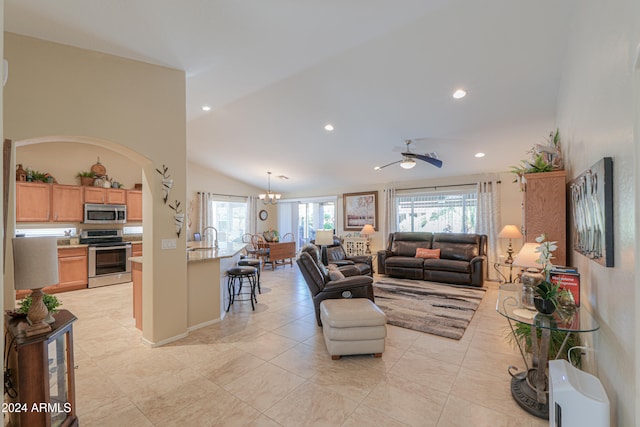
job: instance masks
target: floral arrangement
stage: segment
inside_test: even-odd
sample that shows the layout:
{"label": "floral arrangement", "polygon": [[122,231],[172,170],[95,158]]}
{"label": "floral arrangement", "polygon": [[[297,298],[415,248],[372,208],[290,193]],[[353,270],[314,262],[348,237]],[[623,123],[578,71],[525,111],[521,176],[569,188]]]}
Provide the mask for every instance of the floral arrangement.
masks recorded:
{"label": "floral arrangement", "polygon": [[536,293],[543,299],[551,300],[556,307],[557,305],[557,298],[558,298],[560,283],[553,284],[550,280],[550,272],[553,267],[551,260],[554,259],[553,255],[553,251],[557,250],[557,242],[547,240],[546,234],[542,234],[534,240],[539,244],[535,251],[541,255],[536,262],[542,265],[542,273],[545,278],[536,288]]}
{"label": "floral arrangement", "polygon": [[531,173],[550,172],[554,170],[562,170],[564,166],[563,163],[563,157],[560,145],[560,138],[559,131],[557,128],[556,131],[550,133],[544,144],[537,144],[527,152],[532,157],[527,160],[522,160],[518,166],[513,166],[511,172],[518,176],[513,182],[519,182],[524,174]]}

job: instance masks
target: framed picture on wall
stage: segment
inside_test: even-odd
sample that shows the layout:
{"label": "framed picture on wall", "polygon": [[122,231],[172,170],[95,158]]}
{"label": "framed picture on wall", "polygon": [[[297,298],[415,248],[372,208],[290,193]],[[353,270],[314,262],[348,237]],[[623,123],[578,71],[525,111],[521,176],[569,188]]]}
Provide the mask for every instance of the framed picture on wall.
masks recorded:
{"label": "framed picture on wall", "polygon": [[372,191],[372,192],[350,193],[343,194],[344,231],[360,231],[366,223],[373,225],[374,229],[378,230],[378,214],[377,207],[378,191]]}

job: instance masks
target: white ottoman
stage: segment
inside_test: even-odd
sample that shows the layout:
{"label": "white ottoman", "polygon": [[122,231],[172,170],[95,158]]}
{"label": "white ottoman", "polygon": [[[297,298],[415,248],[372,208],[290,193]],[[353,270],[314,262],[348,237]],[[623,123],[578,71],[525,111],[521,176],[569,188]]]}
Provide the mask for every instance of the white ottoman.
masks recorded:
{"label": "white ottoman", "polygon": [[353,299],[328,299],[321,302],[320,307],[320,314],[323,327],[324,338],[327,349],[333,360],[338,360],[342,355],[371,354],[380,358],[385,348],[386,326],[386,316],[378,306],[368,299],[364,298],[355,298]]}

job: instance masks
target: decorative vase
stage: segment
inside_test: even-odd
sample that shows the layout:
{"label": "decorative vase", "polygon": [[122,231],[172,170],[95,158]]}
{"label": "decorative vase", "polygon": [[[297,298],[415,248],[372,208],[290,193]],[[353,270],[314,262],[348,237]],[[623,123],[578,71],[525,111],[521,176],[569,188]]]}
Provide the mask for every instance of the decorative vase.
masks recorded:
{"label": "decorative vase", "polygon": [[526,272],[521,274],[521,280],[523,285],[522,296],[522,305],[526,308],[531,310],[535,309],[534,300],[536,294],[535,289],[538,285],[544,281],[544,275],[535,268],[529,268]]}
{"label": "decorative vase", "polygon": [[543,299],[539,297],[535,297],[534,300],[534,304],[537,311],[543,314],[549,315],[553,313],[556,309],[556,307],[553,301],[547,299]]}

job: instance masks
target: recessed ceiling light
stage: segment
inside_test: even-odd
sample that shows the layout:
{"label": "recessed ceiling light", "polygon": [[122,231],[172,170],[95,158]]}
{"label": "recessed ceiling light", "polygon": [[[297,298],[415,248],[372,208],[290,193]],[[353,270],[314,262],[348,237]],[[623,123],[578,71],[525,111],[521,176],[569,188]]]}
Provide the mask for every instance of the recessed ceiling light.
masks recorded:
{"label": "recessed ceiling light", "polygon": [[460,99],[466,96],[467,92],[466,91],[462,89],[457,89],[453,94],[453,98],[458,99]]}
{"label": "recessed ceiling light", "polygon": [[327,123],[324,127],[325,130],[328,131],[332,131],[334,130],[334,126],[330,123]]}
{"label": "recessed ceiling light", "polygon": [[477,158],[481,158],[485,156],[485,153],[481,152],[479,152],[475,154],[476,159]]}
{"label": "recessed ceiling light", "polygon": [[202,108],[203,111],[210,111],[211,109],[211,107],[207,105],[203,105]]}

